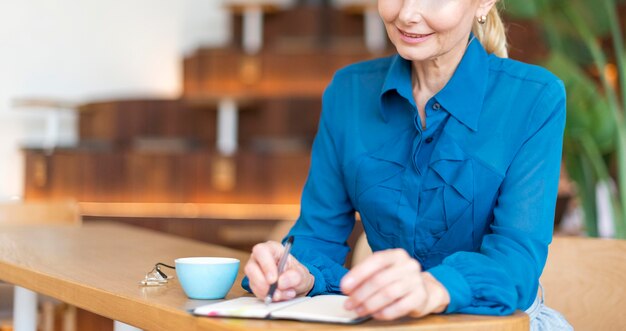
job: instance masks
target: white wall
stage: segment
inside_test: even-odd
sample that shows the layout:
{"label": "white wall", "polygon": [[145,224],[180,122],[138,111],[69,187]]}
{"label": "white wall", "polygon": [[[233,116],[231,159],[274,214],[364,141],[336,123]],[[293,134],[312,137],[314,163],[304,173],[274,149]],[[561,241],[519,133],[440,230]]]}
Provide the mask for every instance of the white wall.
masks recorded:
{"label": "white wall", "polygon": [[[22,195],[23,167],[20,143],[42,143],[46,109],[16,109],[11,100],[26,97],[43,97],[78,102],[106,98],[145,97],[175,97],[180,94],[181,84],[182,56],[201,45],[221,45],[229,40],[229,16],[221,8],[221,0],[1,0],[0,5],[0,200]],[[65,114],[62,119],[64,129],[60,138],[67,143],[75,142],[77,136],[71,129],[75,116]]]}

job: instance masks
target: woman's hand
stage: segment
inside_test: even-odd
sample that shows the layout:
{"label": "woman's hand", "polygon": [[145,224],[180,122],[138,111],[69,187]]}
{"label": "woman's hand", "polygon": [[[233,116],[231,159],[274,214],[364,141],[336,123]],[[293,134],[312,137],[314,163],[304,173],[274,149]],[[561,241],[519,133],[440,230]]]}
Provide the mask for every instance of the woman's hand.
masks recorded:
{"label": "woman's hand", "polygon": [[449,303],[449,294],[443,285],[436,280],[430,273],[421,271],[421,265],[407,254],[403,249],[394,249],[377,252],[355,267],[345,275],[341,282],[341,288],[343,293],[350,297],[345,304],[346,309],[353,310],[360,316],[372,315],[373,318],[381,320],[392,320],[405,316],[420,317],[432,313],[443,312]]}
{"label": "woman's hand", "polygon": [[[284,247],[280,243],[273,241],[269,241],[254,246],[249,260],[244,268],[244,272],[249,279],[251,289],[257,298],[264,300],[268,292],[270,285],[275,282],[278,276],[278,263],[284,251]],[[272,299],[274,301],[281,301],[291,299],[297,296],[304,296],[311,290],[314,284],[314,278],[307,268],[290,255],[286,263],[283,271],[278,280],[277,288]]]}

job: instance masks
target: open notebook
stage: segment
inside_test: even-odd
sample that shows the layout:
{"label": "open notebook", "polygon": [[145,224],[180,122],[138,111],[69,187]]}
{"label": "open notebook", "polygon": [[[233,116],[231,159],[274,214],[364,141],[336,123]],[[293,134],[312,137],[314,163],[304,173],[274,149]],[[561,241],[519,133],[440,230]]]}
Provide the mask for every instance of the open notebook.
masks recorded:
{"label": "open notebook", "polygon": [[254,297],[242,297],[217,303],[200,306],[193,310],[193,314],[198,316],[217,317],[256,318],[267,319],[285,319],[312,322],[317,322],[351,324],[359,323],[367,319],[367,317],[358,317],[354,312],[343,309],[343,305],[348,296],[338,295],[321,295],[319,296],[298,298],[283,302],[272,303],[267,305],[262,301]]}

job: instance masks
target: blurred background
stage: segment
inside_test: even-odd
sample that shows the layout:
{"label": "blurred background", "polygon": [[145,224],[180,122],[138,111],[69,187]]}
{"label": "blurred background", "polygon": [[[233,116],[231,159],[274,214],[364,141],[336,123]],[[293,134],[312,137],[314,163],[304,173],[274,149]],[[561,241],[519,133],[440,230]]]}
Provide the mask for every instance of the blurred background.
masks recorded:
{"label": "blurred background", "polygon": [[[62,0],[7,0],[0,3],[0,204],[70,201],[78,205],[83,222],[116,221],[244,250],[261,241],[279,238],[298,216],[300,193],[308,172],[310,148],[317,128],[323,90],[336,70],[351,63],[395,53],[376,11],[376,0],[136,0],[132,1]],[[568,93],[568,117],[564,143],[563,164],[554,228],[558,234],[626,238],[626,155],[624,26],[625,6],[619,0],[505,0],[501,2],[513,59],[546,66],[564,80]],[[363,231],[358,223],[350,243]]]}
{"label": "blurred background", "polygon": [[[112,220],[245,250],[260,241],[278,238],[298,215],[300,193],[308,171],[310,149],[317,127],[323,90],[336,70],[350,63],[394,54],[372,0],[136,0],[132,1],[62,0],[1,1],[0,6],[0,202],[41,201],[76,201],[84,222]],[[505,16],[512,59],[546,66],[564,80],[568,93],[568,114],[561,180],[554,229],[561,234],[626,238],[626,190],[626,125],[624,121],[625,74],[622,18],[626,13],[621,0],[504,0],[499,2]],[[353,237],[362,231],[358,224]]]}
{"label": "blurred background", "polygon": [[[80,145],[78,115],[76,111],[79,105],[97,100],[102,101],[143,98],[177,99],[182,91],[182,59],[203,45],[211,46],[226,45],[230,37],[230,17],[220,1],[134,1],[130,3],[119,1],[29,0],[25,1],[3,1],[0,5],[0,40],[3,50],[0,63],[0,121],[2,138],[0,172],[0,196],[6,199],[13,196],[24,197],[24,163],[20,149],[25,146],[40,147],[51,143],[58,147],[76,147]],[[49,113],[56,113],[56,131],[48,132]],[[19,100],[31,101],[42,100],[43,104],[22,105]]]}
{"label": "blurred background", "polygon": [[[277,222],[297,218],[300,192],[308,171],[309,153],[320,111],[320,98],[334,71],[350,63],[393,54],[393,47],[388,41],[373,0],[238,0],[132,1],[23,0],[2,2],[0,9],[0,129],[0,201],[77,201],[84,220],[111,219],[244,249],[265,238]],[[625,141],[622,94],[623,28],[619,20],[624,10],[619,1],[529,1],[505,0],[500,2],[507,25],[511,58],[548,67],[565,81],[569,96],[563,172],[555,221],[557,232],[624,237],[624,187]],[[191,219],[205,222],[184,222]]]}

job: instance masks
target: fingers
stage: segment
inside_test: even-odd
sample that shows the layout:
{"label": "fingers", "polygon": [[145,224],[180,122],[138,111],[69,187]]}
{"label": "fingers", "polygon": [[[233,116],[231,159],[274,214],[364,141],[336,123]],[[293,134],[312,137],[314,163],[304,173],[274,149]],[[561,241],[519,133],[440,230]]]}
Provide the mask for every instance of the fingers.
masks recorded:
{"label": "fingers", "polygon": [[424,281],[424,290],[428,293],[426,296],[428,300],[426,304],[425,311],[418,311],[411,314],[411,316],[416,317],[420,317],[428,313],[440,313],[445,311],[450,302],[450,296],[448,290],[429,272],[422,272],[422,278]]}
{"label": "fingers", "polygon": [[314,278],[306,267],[298,262],[294,257],[290,257],[294,263],[289,264],[289,268],[282,273],[278,281],[278,288],[282,291],[287,291],[288,294],[292,289],[295,294],[288,298],[290,299],[296,296],[304,296],[308,294],[312,288],[314,283]]}
{"label": "fingers", "polygon": [[356,311],[358,315],[363,316],[374,314],[394,303],[395,301],[399,300],[408,294],[409,290],[402,282],[394,282],[377,292],[360,305],[356,307],[355,311]]}
{"label": "fingers", "polygon": [[276,302],[288,300],[295,298],[296,294],[296,291],[292,289],[286,290],[279,290],[277,289],[274,294],[272,301]]}
{"label": "fingers", "polygon": [[253,247],[251,259],[252,257],[256,262],[265,276],[267,282],[271,284],[277,280],[277,263],[282,253],[282,245],[276,242],[269,241],[269,242],[258,244]]}
{"label": "fingers", "polygon": [[[392,319],[411,314],[411,316],[421,316],[426,307],[428,296],[426,292],[420,284],[420,279],[409,279],[396,282],[380,290],[371,297],[361,306],[357,308],[357,312],[360,316],[371,315],[375,318],[385,320]],[[418,283],[413,285],[409,282]]]}
{"label": "fingers", "polygon": [[290,283],[295,289],[298,296],[303,296],[308,294],[312,288],[315,282],[314,276],[310,273],[308,268],[302,264],[294,257],[290,255],[290,257],[287,262],[288,267],[287,270],[295,270],[298,274],[299,278],[296,279],[289,276],[291,278]]}
{"label": "fingers", "polygon": [[283,290],[293,289],[299,285],[302,281],[302,277],[300,273],[294,269],[290,269],[283,272],[280,276],[278,282],[278,289]]}
{"label": "fingers", "polygon": [[[391,284],[396,282],[403,277],[402,273],[393,268],[389,268],[371,276],[367,281],[362,283],[359,287],[353,289],[348,300],[346,302],[346,308],[349,309],[358,308],[367,301],[380,290],[392,285]],[[406,293],[398,293],[399,296]],[[404,292],[408,291],[407,287],[406,291],[401,291]]]}
{"label": "fingers", "polygon": [[426,297],[415,294],[410,294],[394,302],[372,314],[372,317],[378,320],[393,320],[410,314],[413,317],[421,317],[427,314],[426,311],[419,308],[424,306]]}
{"label": "fingers", "polygon": [[[277,269],[276,265],[277,261],[275,251],[280,251],[282,247],[279,243],[273,242],[266,242],[254,246],[252,253],[244,269],[244,271],[250,282],[250,287],[255,296],[262,299],[267,295],[270,285],[276,279]],[[268,276],[268,270],[271,275]]]}
{"label": "fingers", "polygon": [[248,262],[244,268],[244,271],[249,280],[250,287],[253,293],[259,298],[263,298],[266,296],[269,289],[269,284],[267,281],[265,276],[256,262],[253,258],[250,258]]}
{"label": "fingers", "polygon": [[290,255],[285,266],[285,270],[279,275],[277,265],[284,251],[283,245],[272,241],[263,243],[254,246],[249,260],[244,268],[244,271],[249,280],[250,288],[257,298],[264,299],[268,292],[271,284],[278,280],[276,292],[275,290],[272,300],[279,301],[291,299],[299,295],[306,295],[314,282],[313,277],[309,272],[307,268],[298,262],[294,257]]}
{"label": "fingers", "polygon": [[273,301],[281,301],[286,300],[293,299],[297,294],[295,287],[298,285],[301,280],[301,277],[297,271],[293,270],[287,270],[281,274],[278,279],[277,288],[273,297]]}
{"label": "fingers", "polygon": [[[409,296],[415,296],[418,298],[426,298],[419,272],[419,268],[415,262],[408,261],[377,275],[357,289],[350,296],[350,304],[354,305],[355,311],[361,316],[363,316],[377,313],[398,301]],[[406,310],[401,313],[407,313]]]}
{"label": "fingers", "polygon": [[395,249],[376,253],[348,273],[341,282],[341,288],[350,298],[346,300],[345,309],[353,310],[360,316],[372,315],[375,319],[388,320],[408,315],[420,314],[424,312],[428,313],[425,308],[428,300],[428,294],[424,287],[424,282],[422,278],[420,264],[403,250]]}
{"label": "fingers", "polygon": [[385,251],[380,253],[375,253],[364,261],[356,266],[343,277],[340,284],[341,289],[344,294],[350,295],[354,289],[360,286],[364,282],[378,272],[388,267],[390,261],[384,259]]}
{"label": "fingers", "polygon": [[367,281],[377,273],[400,261],[408,260],[412,260],[408,254],[403,249],[393,249],[374,253],[363,262],[356,266],[342,279],[340,284],[342,292],[349,295],[357,288]]}

